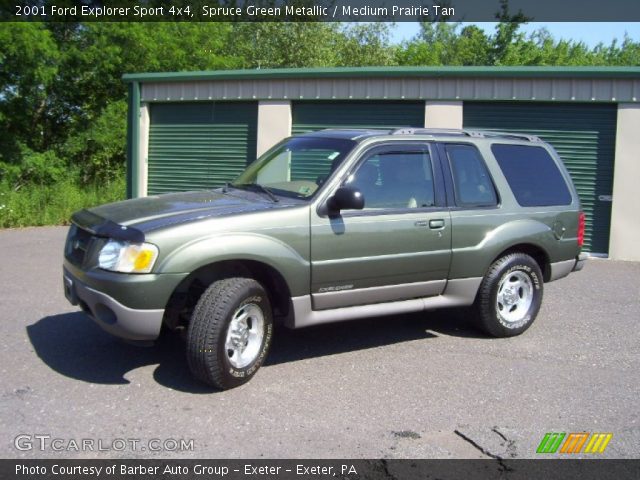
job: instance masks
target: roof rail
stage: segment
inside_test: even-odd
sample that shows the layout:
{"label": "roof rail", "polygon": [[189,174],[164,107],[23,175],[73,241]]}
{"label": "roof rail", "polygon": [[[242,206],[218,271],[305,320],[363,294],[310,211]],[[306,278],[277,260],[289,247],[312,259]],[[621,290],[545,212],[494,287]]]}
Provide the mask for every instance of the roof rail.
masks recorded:
{"label": "roof rail", "polygon": [[517,133],[493,131],[457,129],[435,128],[399,128],[391,131],[391,135],[441,135],[464,136],[479,138],[502,138],[509,139],[526,140],[530,142],[538,142],[542,141],[539,137],[531,135]]}
{"label": "roof rail", "polygon": [[542,140],[537,136],[519,133],[508,132],[492,131],[483,131],[482,133],[485,137],[513,139],[524,140],[531,142],[541,142]]}
{"label": "roof rail", "polygon": [[458,129],[434,128],[421,128],[405,127],[392,130],[391,135],[409,135],[424,134],[422,135],[435,134],[455,135],[462,136],[470,136],[468,132],[464,130]]}

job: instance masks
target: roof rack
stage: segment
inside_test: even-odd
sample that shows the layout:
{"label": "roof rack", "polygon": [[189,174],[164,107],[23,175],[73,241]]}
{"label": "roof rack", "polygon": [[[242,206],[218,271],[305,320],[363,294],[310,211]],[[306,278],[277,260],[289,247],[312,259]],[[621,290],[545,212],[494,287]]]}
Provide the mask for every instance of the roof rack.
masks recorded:
{"label": "roof rack", "polygon": [[430,135],[428,134],[437,135],[446,135],[467,136],[471,136],[469,132],[464,130],[458,129],[434,128],[414,128],[406,127],[404,128],[399,128],[391,131],[391,135]]}
{"label": "roof rack", "polygon": [[522,140],[526,140],[530,142],[541,142],[541,139],[539,137],[532,135],[517,133],[508,132],[492,131],[484,131],[480,133],[482,133],[484,137],[514,139]]}
{"label": "roof rack", "polygon": [[509,139],[526,140],[530,142],[541,142],[540,138],[536,136],[509,132],[487,131],[473,130],[457,129],[435,128],[408,128],[399,128],[391,131],[391,135],[440,135],[463,136],[478,138],[502,138]]}

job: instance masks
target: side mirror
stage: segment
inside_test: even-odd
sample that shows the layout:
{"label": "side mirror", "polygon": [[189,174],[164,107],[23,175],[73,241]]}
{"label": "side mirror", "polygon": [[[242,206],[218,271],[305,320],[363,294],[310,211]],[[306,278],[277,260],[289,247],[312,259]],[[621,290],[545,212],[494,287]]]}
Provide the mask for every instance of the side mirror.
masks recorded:
{"label": "side mirror", "polygon": [[358,188],[350,186],[342,186],[337,190],[333,196],[328,199],[327,204],[330,213],[338,213],[342,210],[360,210],[364,208],[364,197],[362,193]]}

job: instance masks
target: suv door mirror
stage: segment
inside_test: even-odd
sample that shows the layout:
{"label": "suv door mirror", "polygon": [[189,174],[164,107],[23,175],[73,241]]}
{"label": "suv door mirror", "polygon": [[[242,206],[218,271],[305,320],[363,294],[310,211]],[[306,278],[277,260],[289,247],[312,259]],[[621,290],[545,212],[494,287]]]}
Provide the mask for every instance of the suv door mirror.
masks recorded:
{"label": "suv door mirror", "polygon": [[364,197],[362,193],[358,188],[350,186],[343,186],[338,188],[334,195],[328,199],[327,206],[330,213],[338,213],[342,210],[360,210],[364,208]]}

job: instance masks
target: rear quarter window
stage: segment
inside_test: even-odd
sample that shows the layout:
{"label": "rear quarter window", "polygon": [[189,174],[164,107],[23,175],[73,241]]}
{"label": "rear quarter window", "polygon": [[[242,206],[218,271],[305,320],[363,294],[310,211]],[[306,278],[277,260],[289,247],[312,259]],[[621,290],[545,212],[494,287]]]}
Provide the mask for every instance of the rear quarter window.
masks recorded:
{"label": "rear quarter window", "polygon": [[454,183],[454,192],[456,204],[463,207],[487,207],[496,206],[498,201],[494,186],[481,154],[474,146],[461,144],[447,144],[445,148],[451,169]]}
{"label": "rear quarter window", "polygon": [[545,206],[568,205],[572,203],[572,197],[566,182],[560,170],[546,148],[533,146],[501,144],[492,144],[491,149],[518,203],[522,206]]}

